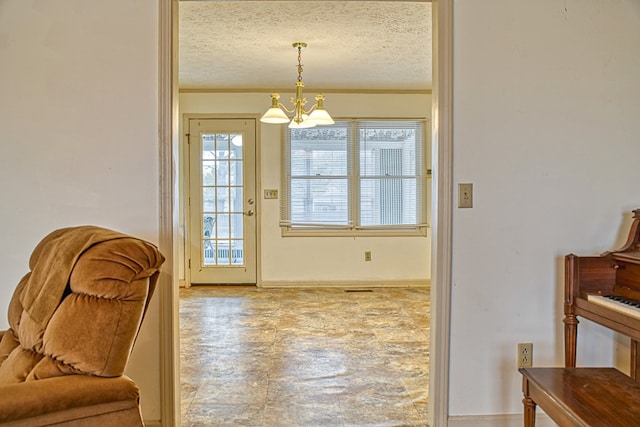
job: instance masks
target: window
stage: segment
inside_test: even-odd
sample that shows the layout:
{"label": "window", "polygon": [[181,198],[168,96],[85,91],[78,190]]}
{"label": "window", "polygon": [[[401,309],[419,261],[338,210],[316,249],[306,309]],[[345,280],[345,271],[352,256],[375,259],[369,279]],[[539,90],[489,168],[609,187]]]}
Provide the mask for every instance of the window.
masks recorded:
{"label": "window", "polygon": [[281,224],[286,232],[308,234],[332,232],[339,234],[375,234],[394,233],[424,235],[426,226],[427,172],[425,153],[424,121],[409,120],[381,121],[350,120],[337,122],[333,125],[302,129],[287,129],[284,146]]}

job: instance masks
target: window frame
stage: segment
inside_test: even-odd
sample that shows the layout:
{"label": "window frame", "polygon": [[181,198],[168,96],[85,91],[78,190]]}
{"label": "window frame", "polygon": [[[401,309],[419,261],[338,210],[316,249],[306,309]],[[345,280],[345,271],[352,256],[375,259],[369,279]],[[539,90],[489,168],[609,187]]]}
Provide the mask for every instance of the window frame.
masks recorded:
{"label": "window frame", "polygon": [[351,132],[358,132],[362,127],[362,123],[399,122],[421,123],[422,146],[420,148],[422,159],[417,165],[415,176],[417,180],[421,180],[421,211],[415,213],[422,218],[422,222],[418,224],[411,224],[364,226],[357,224],[360,220],[361,194],[361,181],[367,177],[361,174],[360,168],[361,142],[359,137],[354,138],[351,144],[347,143],[347,175],[348,187],[347,192],[348,224],[340,225],[330,225],[324,224],[305,226],[294,225],[284,219],[291,217],[288,211],[291,207],[290,195],[292,167],[289,141],[291,132],[286,124],[282,125],[281,162],[280,230],[283,237],[297,236],[302,237],[369,237],[386,236],[393,237],[408,236],[425,237],[430,226],[430,217],[429,213],[431,188],[430,143],[428,133],[430,129],[428,125],[430,119],[424,118],[336,118],[336,123],[348,123]]}

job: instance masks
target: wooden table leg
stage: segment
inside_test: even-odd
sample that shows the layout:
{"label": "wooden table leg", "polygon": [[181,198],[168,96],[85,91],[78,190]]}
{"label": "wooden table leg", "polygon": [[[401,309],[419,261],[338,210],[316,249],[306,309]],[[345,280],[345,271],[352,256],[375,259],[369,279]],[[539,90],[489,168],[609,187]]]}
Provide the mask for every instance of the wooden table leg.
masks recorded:
{"label": "wooden table leg", "polygon": [[525,397],[522,401],[524,405],[524,427],[535,427],[535,421],[536,403],[529,397]]}
{"label": "wooden table leg", "polygon": [[522,401],[524,408],[524,427],[535,427],[535,420],[536,404],[529,396],[529,384],[527,378],[523,378],[523,391],[524,397]]}

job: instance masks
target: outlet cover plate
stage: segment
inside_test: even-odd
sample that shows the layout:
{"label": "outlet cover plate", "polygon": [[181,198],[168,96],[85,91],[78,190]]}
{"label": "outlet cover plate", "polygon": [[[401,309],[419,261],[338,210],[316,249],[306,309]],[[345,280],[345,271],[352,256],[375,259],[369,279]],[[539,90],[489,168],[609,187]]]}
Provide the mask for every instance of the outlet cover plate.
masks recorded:
{"label": "outlet cover plate", "polygon": [[532,367],[533,355],[533,343],[518,343],[518,368],[525,368]]}

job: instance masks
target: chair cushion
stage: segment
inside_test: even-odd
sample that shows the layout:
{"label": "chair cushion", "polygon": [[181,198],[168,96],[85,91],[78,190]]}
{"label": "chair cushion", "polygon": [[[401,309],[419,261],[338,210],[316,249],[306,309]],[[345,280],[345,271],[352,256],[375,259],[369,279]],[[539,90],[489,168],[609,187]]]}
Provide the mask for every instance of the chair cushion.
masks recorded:
{"label": "chair cushion", "polygon": [[[142,425],[139,412],[139,389],[131,379],[125,376],[113,378],[103,378],[84,375],[74,375],[0,386],[1,395],[0,402],[0,425],[35,426],[45,426],[58,425],[67,422],[73,425],[83,425],[96,426],[117,425],[125,427]],[[130,408],[137,416],[138,423],[105,424],[96,421],[101,414],[119,412]]]}

